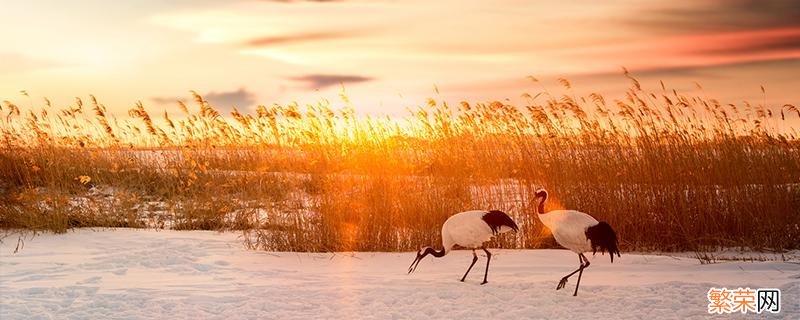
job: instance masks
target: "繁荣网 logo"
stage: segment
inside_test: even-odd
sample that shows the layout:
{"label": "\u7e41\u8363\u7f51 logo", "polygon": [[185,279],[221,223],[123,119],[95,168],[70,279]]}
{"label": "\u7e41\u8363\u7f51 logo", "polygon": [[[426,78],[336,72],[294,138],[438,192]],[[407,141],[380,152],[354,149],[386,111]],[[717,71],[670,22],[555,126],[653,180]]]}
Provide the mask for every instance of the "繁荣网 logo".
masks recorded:
{"label": "\u7e41\u8363\u7f51 logo", "polygon": [[740,288],[728,290],[727,288],[715,288],[713,287],[708,290],[707,297],[709,302],[708,307],[708,313],[712,314],[735,313],[760,313],[765,312],[776,313],[780,313],[780,290],[772,288],[760,288],[756,290],[749,288]]}

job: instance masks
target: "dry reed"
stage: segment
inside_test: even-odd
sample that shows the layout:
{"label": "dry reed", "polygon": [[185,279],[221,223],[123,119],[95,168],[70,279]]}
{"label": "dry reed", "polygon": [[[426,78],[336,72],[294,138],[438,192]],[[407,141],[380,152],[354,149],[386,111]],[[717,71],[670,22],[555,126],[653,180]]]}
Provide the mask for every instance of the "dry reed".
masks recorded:
{"label": "dry reed", "polygon": [[[553,194],[552,208],[565,207],[587,212],[616,226],[625,250],[698,250],[719,246],[739,246],[760,249],[795,249],[800,247],[800,146],[795,124],[800,116],[797,106],[735,105],[681,94],[662,85],[659,92],[644,92],[639,82],[626,72],[632,84],[624,96],[613,100],[598,94],[581,97],[543,93],[523,95],[529,104],[518,108],[499,102],[450,105],[432,99],[403,119],[357,116],[352,108],[335,109],[328,104],[258,106],[252,114],[235,110],[226,117],[193,91],[197,112],[178,101],[184,115],[153,119],[140,102],[121,120],[109,116],[104,106],[91,96],[93,114],[84,114],[82,100],[57,112],[47,101],[44,107],[25,113],[12,102],[4,101],[0,149],[0,227],[63,232],[70,227],[154,227],[184,229],[245,230],[245,240],[250,247],[288,251],[407,250],[438,241],[438,227],[454,212],[477,208],[506,210],[517,219],[523,232],[498,239],[498,246],[513,248],[551,247],[554,243],[532,215],[531,191],[543,185]],[[569,91],[569,80],[557,80]]]}

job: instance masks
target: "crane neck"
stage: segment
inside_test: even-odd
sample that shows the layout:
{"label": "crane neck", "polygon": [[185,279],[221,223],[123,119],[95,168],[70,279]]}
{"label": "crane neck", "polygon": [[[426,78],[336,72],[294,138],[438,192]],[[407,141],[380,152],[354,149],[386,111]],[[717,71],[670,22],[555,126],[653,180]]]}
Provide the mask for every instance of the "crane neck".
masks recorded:
{"label": "crane neck", "polygon": [[537,215],[545,214],[544,204],[546,201],[548,196],[545,194],[538,204],[537,207],[537,212],[536,210]]}
{"label": "crane neck", "polygon": [[447,253],[445,249],[444,249],[437,251],[432,248],[428,247],[427,247],[422,255],[423,257],[429,254],[437,258],[442,257]]}

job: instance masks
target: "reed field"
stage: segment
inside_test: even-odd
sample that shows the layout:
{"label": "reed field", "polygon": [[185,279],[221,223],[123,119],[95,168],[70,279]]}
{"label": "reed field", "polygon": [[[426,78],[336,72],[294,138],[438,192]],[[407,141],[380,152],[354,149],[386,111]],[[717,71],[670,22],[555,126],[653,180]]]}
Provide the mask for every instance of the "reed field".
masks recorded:
{"label": "reed field", "polygon": [[244,243],[253,248],[282,251],[387,251],[416,250],[420,245],[439,244],[439,227],[449,215],[469,209],[499,209],[511,214],[520,226],[520,233],[502,235],[495,245],[504,248],[544,248],[557,246],[533,214],[532,192],[539,187],[547,188],[552,198],[547,207],[581,210],[616,227],[622,251],[699,251],[720,247],[743,247],[760,250],[800,249],[800,137],[797,132],[800,113],[795,105],[768,105],[759,102],[730,104],[706,97],[688,96],[662,85],[649,92],[627,73],[632,86],[622,97],[575,96],[568,80],[559,79],[563,91],[523,94],[524,105],[464,102],[453,104],[431,98],[401,118],[359,115],[344,96],[340,102],[259,106],[251,113],[236,111],[224,115],[196,93],[192,104],[175,103],[182,115],[162,114],[139,103],[123,119],[112,116],[96,98],[78,99],[70,106],[4,101],[0,106],[2,137],[0,147],[0,228],[61,232],[76,227],[121,227],[226,230],[242,230]]}

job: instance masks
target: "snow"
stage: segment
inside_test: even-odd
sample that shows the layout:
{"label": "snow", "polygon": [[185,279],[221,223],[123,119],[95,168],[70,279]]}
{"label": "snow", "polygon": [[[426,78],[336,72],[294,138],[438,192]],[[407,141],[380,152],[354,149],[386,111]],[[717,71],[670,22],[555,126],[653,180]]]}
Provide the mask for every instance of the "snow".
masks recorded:
{"label": "snow", "polygon": [[[480,285],[486,260],[482,255],[464,284],[458,281],[473,258],[468,250],[457,250],[440,259],[429,257],[422,261],[414,274],[405,274],[415,253],[276,253],[245,250],[237,233],[132,229],[100,230],[79,229],[62,235],[43,234],[26,240],[22,249],[15,255],[16,237],[6,237],[0,247],[0,319],[131,319],[154,318],[187,319],[306,319],[311,318],[418,319],[573,318],[577,319],[708,318],[706,292],[711,287],[781,288],[782,312],[776,315],[761,314],[756,317],[800,319],[800,263],[778,261],[750,262],[733,261],[701,265],[697,259],[660,255],[625,254],[611,265],[607,255],[591,258],[592,264],[584,273],[578,297],[571,296],[576,278],[571,279],[564,290],[554,291],[559,278],[577,268],[578,258],[574,253],[564,250],[494,250],[487,285]],[[743,315],[725,315],[724,318],[743,318]]]}

